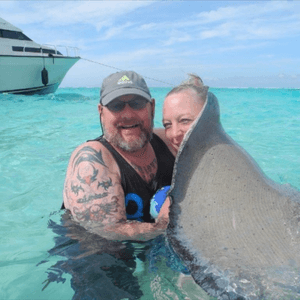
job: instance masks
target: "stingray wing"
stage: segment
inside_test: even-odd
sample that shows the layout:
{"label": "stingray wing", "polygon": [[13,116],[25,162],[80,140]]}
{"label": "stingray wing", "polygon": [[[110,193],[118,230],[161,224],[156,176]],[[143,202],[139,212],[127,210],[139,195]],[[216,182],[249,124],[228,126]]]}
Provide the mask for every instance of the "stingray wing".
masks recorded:
{"label": "stingray wing", "polygon": [[170,222],[167,233],[171,244],[177,253],[187,265],[195,281],[211,295],[223,299],[260,299],[269,295],[274,299],[280,299],[291,293],[299,296],[299,246],[300,193],[290,187],[280,186],[267,178],[251,156],[227,135],[221,126],[218,102],[213,94],[209,93],[204,109],[186,136],[177,156],[170,195],[173,201],[170,210]]}

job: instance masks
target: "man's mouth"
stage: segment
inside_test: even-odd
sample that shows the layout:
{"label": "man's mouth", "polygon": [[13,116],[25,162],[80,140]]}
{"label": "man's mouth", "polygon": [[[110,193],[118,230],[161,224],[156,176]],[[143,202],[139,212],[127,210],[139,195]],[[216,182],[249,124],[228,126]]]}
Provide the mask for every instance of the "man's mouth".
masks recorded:
{"label": "man's mouth", "polygon": [[133,124],[131,125],[122,125],[118,126],[119,128],[126,129],[130,129],[135,128],[139,126],[139,124]]}

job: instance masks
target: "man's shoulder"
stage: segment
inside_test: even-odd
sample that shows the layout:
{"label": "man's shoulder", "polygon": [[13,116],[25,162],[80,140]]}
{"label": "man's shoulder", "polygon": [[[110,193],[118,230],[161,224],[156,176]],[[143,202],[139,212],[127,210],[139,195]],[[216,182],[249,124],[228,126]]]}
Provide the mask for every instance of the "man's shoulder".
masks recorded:
{"label": "man's shoulder", "polygon": [[96,162],[104,167],[106,167],[110,169],[113,169],[116,163],[114,158],[110,151],[100,142],[97,140],[90,140],[78,146],[77,147],[73,152],[71,156],[70,161],[78,161],[76,160],[83,161],[81,160],[87,161],[91,161]]}
{"label": "man's shoulder", "polygon": [[79,154],[84,153],[100,151],[105,151],[107,150],[103,144],[98,141],[94,140],[90,140],[90,141],[85,142],[76,147],[74,151],[72,152],[72,156],[75,156]]}

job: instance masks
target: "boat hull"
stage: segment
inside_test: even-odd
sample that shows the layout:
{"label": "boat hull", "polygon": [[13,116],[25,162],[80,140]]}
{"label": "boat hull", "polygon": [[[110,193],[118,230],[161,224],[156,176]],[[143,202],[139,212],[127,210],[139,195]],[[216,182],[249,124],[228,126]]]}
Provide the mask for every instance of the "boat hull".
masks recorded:
{"label": "boat hull", "polygon": [[[53,56],[23,56],[1,55],[0,60],[1,71],[0,74],[0,93],[29,94],[43,94],[54,93],[71,67],[80,59],[79,57]],[[44,66],[48,73],[48,83],[43,85],[42,78],[42,71]]]}

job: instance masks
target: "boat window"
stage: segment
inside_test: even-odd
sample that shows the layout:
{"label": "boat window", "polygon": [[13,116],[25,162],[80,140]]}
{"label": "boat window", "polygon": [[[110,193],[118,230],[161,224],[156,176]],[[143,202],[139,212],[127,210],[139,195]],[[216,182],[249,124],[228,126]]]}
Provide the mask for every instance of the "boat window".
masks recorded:
{"label": "boat window", "polygon": [[[57,50],[57,54],[54,49],[50,49],[42,48],[42,53],[47,54],[53,54],[62,55],[62,53],[58,51]],[[26,47],[25,48],[25,52],[41,53],[41,49],[40,48]],[[22,52],[24,51],[24,47],[18,46],[12,46],[12,49],[13,51]]]}
{"label": "boat window", "polygon": [[0,29],[0,37],[12,39],[23,40],[27,40],[31,41],[31,39],[26,36],[26,35],[21,32],[13,31],[8,30]]}
{"label": "boat window", "polygon": [[56,54],[56,52],[54,49],[49,49],[43,48],[42,51],[43,53],[48,54],[55,54],[61,55],[63,54],[59,51],[58,50]]}
{"label": "boat window", "polygon": [[55,54],[55,50],[42,48],[42,52],[46,54],[52,53],[50,54]]}
{"label": "boat window", "polygon": [[41,52],[41,48],[26,47],[25,48],[25,52],[29,52],[40,53]]}
{"label": "boat window", "polygon": [[25,47],[16,46],[12,46],[12,50],[15,51],[23,52],[24,48]]}
{"label": "boat window", "polygon": [[43,48],[42,51],[43,53],[50,54],[56,54],[55,51],[56,50],[51,49],[47,49]]}

